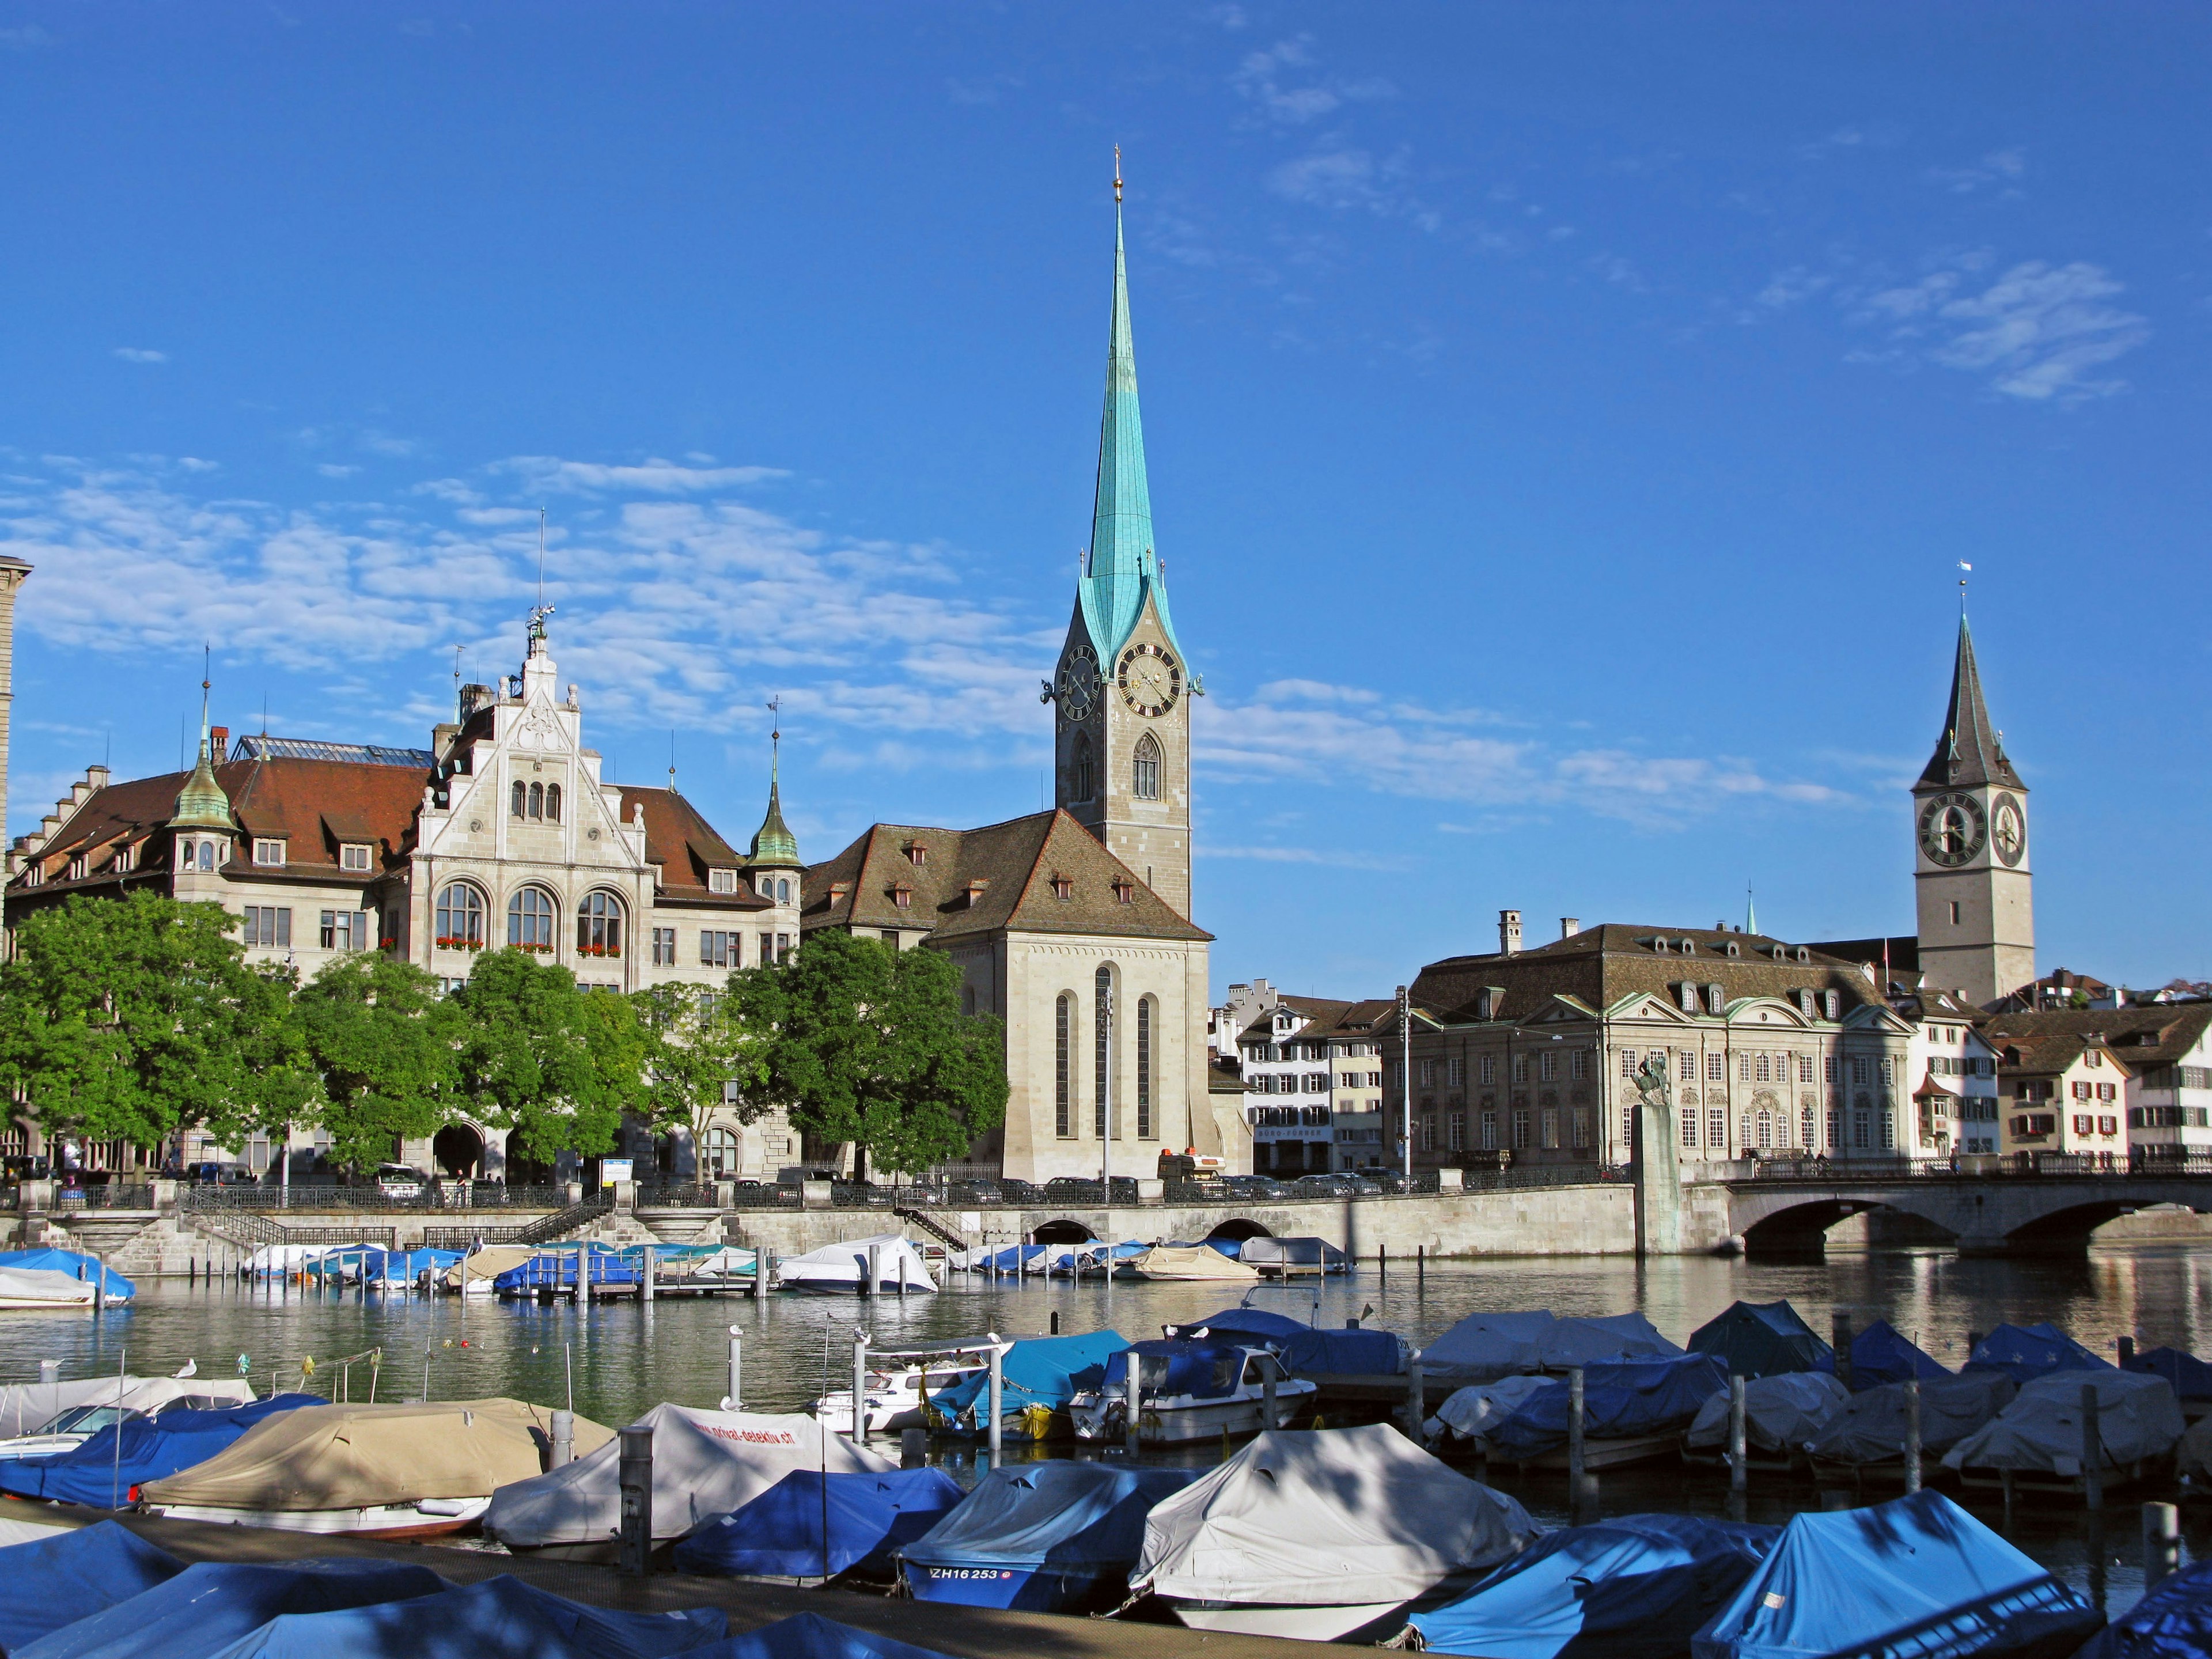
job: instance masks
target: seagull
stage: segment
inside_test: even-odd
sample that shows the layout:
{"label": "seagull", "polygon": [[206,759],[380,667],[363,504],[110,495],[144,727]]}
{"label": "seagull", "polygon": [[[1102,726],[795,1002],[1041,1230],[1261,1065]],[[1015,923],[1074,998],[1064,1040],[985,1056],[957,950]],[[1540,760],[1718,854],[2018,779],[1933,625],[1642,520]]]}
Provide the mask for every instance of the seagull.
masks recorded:
{"label": "seagull", "polygon": [[195,1358],[188,1360],[183,1367],[173,1374],[173,1377],[179,1379],[190,1378],[197,1376],[197,1361]]}

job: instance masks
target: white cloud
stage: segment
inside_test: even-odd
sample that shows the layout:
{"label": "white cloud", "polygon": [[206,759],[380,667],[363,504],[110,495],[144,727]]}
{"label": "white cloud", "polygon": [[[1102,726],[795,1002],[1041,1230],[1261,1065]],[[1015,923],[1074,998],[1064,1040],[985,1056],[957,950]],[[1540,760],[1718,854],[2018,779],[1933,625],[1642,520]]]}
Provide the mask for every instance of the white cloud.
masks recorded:
{"label": "white cloud", "polygon": [[168,360],[166,353],[156,349],[129,347],[116,347],[112,355],[121,360],[135,363],[155,364],[165,362]]}
{"label": "white cloud", "polygon": [[2145,318],[2107,303],[2125,289],[2102,267],[2080,260],[2057,267],[2039,260],[2014,264],[1978,293],[1967,276],[1982,261],[1970,258],[1914,282],[1857,296],[1854,320],[1885,328],[1887,351],[1858,354],[1862,361],[1926,362],[1986,377],[1992,390],[2028,401],[2074,400],[2112,395],[2127,388],[2125,380],[2097,371],[2148,340],[2151,331]]}
{"label": "white cloud", "polygon": [[1442,225],[1442,216],[1413,197],[1406,187],[1407,156],[1403,151],[1380,160],[1365,149],[1331,144],[1277,166],[1267,177],[1267,189],[1285,200],[1334,210],[1362,210],[1382,217],[1407,217],[1424,230],[1434,231]]}
{"label": "white cloud", "polygon": [[2001,186],[2000,195],[2014,199],[2026,194],[2017,185],[2026,173],[2026,155],[2022,149],[2013,148],[1991,151],[1975,162],[1961,167],[1930,167],[1925,175],[1929,182],[1959,194],[1970,194],[1990,185]]}
{"label": "white cloud", "polygon": [[0,50],[30,50],[54,44],[57,38],[36,24],[0,28]]}
{"label": "white cloud", "polygon": [[637,492],[667,495],[689,494],[738,488],[790,476],[784,470],[763,467],[712,467],[688,466],[654,458],[638,465],[613,465],[529,455],[503,463],[505,470],[519,474],[533,488],[565,493],[590,494]]}
{"label": "white cloud", "polygon": [[[1231,76],[1231,85],[1268,121],[1283,125],[1302,125],[1333,112],[1347,101],[1372,101],[1395,97],[1397,88],[1381,76],[1347,81],[1313,75],[1312,36],[1302,33],[1247,54]],[[1308,82],[1300,86],[1285,84],[1293,78]]]}
{"label": "white cloud", "polygon": [[331,463],[322,463],[317,465],[316,471],[322,476],[335,479],[341,479],[351,477],[361,471],[362,468],[357,465]]}

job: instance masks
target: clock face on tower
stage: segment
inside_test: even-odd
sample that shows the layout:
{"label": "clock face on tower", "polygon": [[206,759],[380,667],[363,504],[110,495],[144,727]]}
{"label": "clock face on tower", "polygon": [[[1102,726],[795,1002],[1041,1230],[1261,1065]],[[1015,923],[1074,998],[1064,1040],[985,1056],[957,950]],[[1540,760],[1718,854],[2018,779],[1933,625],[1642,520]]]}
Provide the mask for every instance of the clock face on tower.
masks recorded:
{"label": "clock face on tower", "polygon": [[2025,853],[2025,830],[2024,814],[2018,801],[2009,794],[2001,794],[1996,799],[1993,814],[1992,844],[1997,858],[2008,867],[2017,866]]}
{"label": "clock face on tower", "polygon": [[1125,702],[1134,712],[1147,718],[1159,718],[1173,708],[1182,694],[1182,668],[1176,659],[1158,644],[1146,643],[1131,646],[1120,658],[1116,673],[1116,684]]}
{"label": "clock face on tower", "polygon": [[1955,867],[1967,863],[1983,848],[1986,832],[1985,817],[1981,804],[1970,794],[1954,792],[1936,794],[1924,804],[1918,820],[1919,842],[1923,854],[1932,863],[1943,867]]}
{"label": "clock face on tower", "polygon": [[1072,724],[1080,724],[1088,719],[1098,695],[1100,678],[1095,653],[1088,644],[1079,644],[1067,655],[1050,693],[1057,702],[1062,719]]}

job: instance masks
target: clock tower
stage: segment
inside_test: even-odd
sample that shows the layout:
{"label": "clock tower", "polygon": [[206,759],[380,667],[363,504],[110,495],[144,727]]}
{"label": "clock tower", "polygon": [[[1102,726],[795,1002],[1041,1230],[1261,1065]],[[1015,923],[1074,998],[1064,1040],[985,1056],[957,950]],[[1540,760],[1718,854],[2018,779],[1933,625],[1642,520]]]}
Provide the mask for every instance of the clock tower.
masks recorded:
{"label": "clock tower", "polygon": [[1192,901],[1190,836],[1191,700],[1203,691],[1177,641],[1154,541],[1129,317],[1117,175],[1115,242],[1109,357],[1091,538],[1083,559],[1066,641],[1042,696],[1055,710],[1055,800],[1176,911],[1188,917]]}
{"label": "clock tower", "polygon": [[1987,1006],[2036,979],[2027,799],[2027,792],[1989,719],[1969,629],[1962,613],[1948,719],[1932,757],[1913,788],[1919,964],[1936,987],[1961,990],[1971,1003]]}

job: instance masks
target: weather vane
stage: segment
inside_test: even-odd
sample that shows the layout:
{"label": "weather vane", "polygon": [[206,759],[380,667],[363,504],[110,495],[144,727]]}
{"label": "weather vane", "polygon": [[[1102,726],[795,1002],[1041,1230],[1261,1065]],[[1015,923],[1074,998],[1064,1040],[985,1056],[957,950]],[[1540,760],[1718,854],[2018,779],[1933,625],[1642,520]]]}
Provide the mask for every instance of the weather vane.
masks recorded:
{"label": "weather vane", "polygon": [[1959,580],[1960,598],[1962,619],[1966,612],[1968,581],[1972,568],[1971,562],[1961,561],[1957,563],[1962,574]]}
{"label": "weather vane", "polygon": [[1121,159],[1120,149],[1117,143],[1114,146],[1115,163],[1115,174],[1114,182],[1115,199],[1117,205],[1122,202],[1123,183],[1121,173]]}

